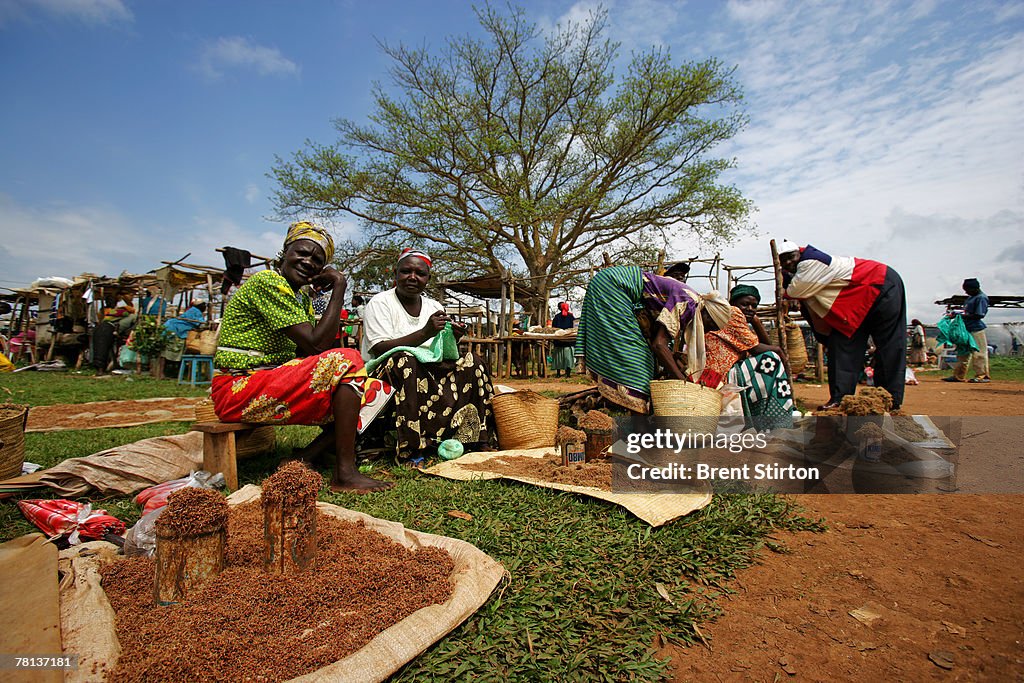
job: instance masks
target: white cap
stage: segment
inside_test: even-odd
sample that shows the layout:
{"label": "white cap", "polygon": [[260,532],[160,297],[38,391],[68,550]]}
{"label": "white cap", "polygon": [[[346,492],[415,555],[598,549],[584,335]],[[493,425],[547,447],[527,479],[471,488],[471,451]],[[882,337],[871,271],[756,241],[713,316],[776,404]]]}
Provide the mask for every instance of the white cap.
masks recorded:
{"label": "white cap", "polygon": [[777,239],[775,239],[778,255],[794,251],[800,251],[800,246],[785,239]]}

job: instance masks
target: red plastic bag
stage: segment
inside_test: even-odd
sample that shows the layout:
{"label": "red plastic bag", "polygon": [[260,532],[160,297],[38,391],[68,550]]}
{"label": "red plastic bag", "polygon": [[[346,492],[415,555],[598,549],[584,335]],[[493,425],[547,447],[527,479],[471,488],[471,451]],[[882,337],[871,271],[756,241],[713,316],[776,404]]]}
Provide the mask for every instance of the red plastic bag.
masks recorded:
{"label": "red plastic bag", "polygon": [[143,515],[166,505],[169,495],[175,491],[187,487],[216,488],[225,485],[222,474],[212,475],[204,471],[197,471],[186,477],[170,481],[150,487],[140,492],[135,499],[136,503],[143,506]]}
{"label": "red plastic bag", "polygon": [[127,527],[122,521],[110,515],[104,510],[92,510],[91,504],[83,504],[64,499],[46,500],[40,499],[18,501],[18,506],[26,518],[46,534],[51,540],[66,535],[69,543],[73,545],[85,540],[93,540],[102,539],[105,533],[123,535]]}

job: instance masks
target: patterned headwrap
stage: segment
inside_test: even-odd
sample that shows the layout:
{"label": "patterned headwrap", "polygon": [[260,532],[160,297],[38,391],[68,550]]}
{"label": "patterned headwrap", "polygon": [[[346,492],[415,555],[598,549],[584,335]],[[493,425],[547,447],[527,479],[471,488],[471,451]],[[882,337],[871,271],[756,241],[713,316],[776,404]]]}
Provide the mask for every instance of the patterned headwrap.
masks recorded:
{"label": "patterned headwrap", "polygon": [[300,240],[309,240],[319,245],[324,251],[326,258],[325,263],[332,263],[335,250],[333,239],[327,230],[308,221],[298,221],[290,225],[283,246],[285,250],[294,242]]}
{"label": "patterned headwrap", "polygon": [[747,296],[753,296],[760,304],[761,296],[759,291],[755,286],[742,284],[740,285],[736,285],[730,292],[729,301],[732,302],[739,298]]}
{"label": "patterned headwrap", "polygon": [[411,248],[404,248],[400,254],[396,262],[396,266],[404,259],[410,257],[414,257],[422,259],[430,267],[432,267],[432,263],[430,258],[425,252]]}
{"label": "patterned headwrap", "polygon": [[689,324],[684,331],[684,336],[687,348],[687,372],[692,382],[697,382],[701,376],[705,367],[706,353],[704,338],[704,327],[701,312],[706,310],[720,330],[727,326],[732,315],[733,308],[718,291],[715,290],[703,295],[699,295],[697,302],[697,308]]}

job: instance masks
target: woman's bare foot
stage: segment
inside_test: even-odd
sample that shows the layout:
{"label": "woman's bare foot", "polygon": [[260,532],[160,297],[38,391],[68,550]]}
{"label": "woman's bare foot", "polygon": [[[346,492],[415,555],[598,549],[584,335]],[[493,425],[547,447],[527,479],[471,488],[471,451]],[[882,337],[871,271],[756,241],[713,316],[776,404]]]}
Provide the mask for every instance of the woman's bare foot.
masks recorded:
{"label": "woman's bare foot", "polygon": [[387,490],[394,486],[395,482],[382,481],[368,477],[359,473],[355,473],[340,480],[333,480],[330,485],[331,491],[337,493],[345,492],[362,494]]}

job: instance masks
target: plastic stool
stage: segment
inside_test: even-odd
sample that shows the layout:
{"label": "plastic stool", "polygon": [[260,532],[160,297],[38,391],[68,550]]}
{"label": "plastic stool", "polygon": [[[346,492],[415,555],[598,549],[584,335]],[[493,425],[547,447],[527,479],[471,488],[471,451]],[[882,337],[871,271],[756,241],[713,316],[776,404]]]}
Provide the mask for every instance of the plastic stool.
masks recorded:
{"label": "plastic stool", "polygon": [[[213,355],[183,355],[179,369],[178,380],[178,384],[185,383],[186,368],[189,368],[189,377],[188,382],[191,386],[211,384],[214,371],[213,360]],[[206,380],[201,382],[198,378],[200,368],[206,368]]]}

